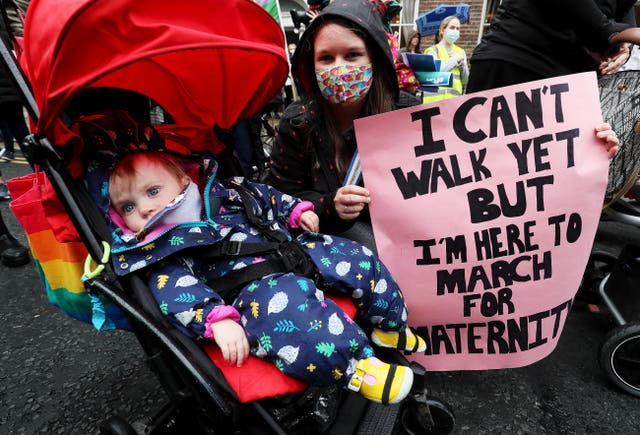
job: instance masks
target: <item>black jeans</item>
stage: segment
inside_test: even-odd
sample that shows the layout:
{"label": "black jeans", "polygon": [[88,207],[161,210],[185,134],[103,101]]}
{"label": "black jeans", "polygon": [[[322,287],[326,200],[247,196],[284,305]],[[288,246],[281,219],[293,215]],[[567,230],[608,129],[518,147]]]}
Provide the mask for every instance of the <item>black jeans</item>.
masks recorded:
{"label": "black jeans", "polygon": [[6,103],[0,104],[0,128],[5,146],[5,155],[14,153],[14,139],[21,148],[24,139],[29,133],[29,131],[25,121],[22,104],[18,102],[8,102]]}

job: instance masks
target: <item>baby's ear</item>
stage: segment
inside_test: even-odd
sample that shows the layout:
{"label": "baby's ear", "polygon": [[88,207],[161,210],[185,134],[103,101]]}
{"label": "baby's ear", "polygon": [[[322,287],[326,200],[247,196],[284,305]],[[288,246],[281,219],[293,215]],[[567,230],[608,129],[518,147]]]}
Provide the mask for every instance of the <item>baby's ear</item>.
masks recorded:
{"label": "baby's ear", "polygon": [[191,181],[191,178],[189,176],[185,174],[182,178],[182,184],[183,188],[186,188]]}

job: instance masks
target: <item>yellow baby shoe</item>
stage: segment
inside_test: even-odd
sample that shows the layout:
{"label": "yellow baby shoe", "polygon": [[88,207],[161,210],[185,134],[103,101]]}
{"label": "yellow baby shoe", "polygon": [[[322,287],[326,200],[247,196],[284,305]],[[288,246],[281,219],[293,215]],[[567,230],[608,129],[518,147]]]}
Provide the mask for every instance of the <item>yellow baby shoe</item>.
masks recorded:
{"label": "yellow baby shoe", "polygon": [[390,404],[397,403],[403,400],[410,391],[413,383],[413,372],[409,367],[393,364],[388,364],[375,357],[368,358],[359,360],[356,366],[356,370],[349,381],[348,385],[348,389],[360,393],[366,398],[373,401],[385,404]]}
{"label": "yellow baby shoe", "polygon": [[371,341],[375,344],[381,347],[390,348],[396,348],[408,352],[423,352],[426,348],[426,343],[423,338],[420,337],[415,334],[408,328],[403,331],[383,331],[374,327],[372,332]]}

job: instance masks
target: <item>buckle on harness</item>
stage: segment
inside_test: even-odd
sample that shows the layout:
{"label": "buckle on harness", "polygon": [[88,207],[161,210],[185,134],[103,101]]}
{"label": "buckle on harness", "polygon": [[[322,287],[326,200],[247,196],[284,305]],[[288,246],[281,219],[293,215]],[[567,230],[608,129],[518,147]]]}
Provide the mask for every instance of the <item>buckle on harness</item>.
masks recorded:
{"label": "buckle on harness", "polygon": [[231,255],[235,256],[240,254],[241,248],[242,243],[239,241],[224,241],[223,244],[222,250],[225,255]]}
{"label": "buckle on harness", "polygon": [[277,252],[278,255],[282,260],[287,270],[289,270],[299,275],[308,276],[312,275],[314,268],[314,264],[297,242],[293,241],[284,241],[279,246]]}

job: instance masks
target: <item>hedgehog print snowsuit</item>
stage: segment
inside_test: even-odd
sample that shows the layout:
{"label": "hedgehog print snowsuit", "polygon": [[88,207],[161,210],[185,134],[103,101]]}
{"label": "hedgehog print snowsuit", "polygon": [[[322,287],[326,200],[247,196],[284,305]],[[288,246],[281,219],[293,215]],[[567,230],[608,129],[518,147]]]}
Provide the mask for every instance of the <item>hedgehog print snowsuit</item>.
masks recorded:
{"label": "hedgehog print snowsuit", "polygon": [[[246,332],[253,355],[272,362],[284,373],[312,385],[347,384],[358,360],[374,355],[368,338],[361,328],[332,301],[324,297],[324,292],[350,295],[357,308],[357,317],[383,330],[402,330],[406,327],[407,311],[403,296],[391,274],[376,256],[365,247],[349,240],[321,234],[304,232],[294,238],[288,230],[290,214],[304,203],[271,187],[239,178],[220,182],[213,169],[204,190],[201,221],[145,229],[144,236],[135,236],[114,225],[112,256],[117,273],[123,275],[141,269],[148,272],[149,285],[163,313],[182,331],[194,337],[212,338],[209,323],[229,317],[240,321]],[[301,276],[290,272],[274,273],[255,280],[243,286],[232,300],[226,300],[206,283],[232,272],[267,260],[270,254],[260,254],[210,259],[193,254],[193,247],[214,246],[224,242],[257,243],[266,241],[265,236],[249,221],[240,189],[247,193],[253,212],[272,229],[285,235],[287,240],[298,243],[314,265],[314,277]],[[192,183],[174,209],[187,206],[197,189]]]}

